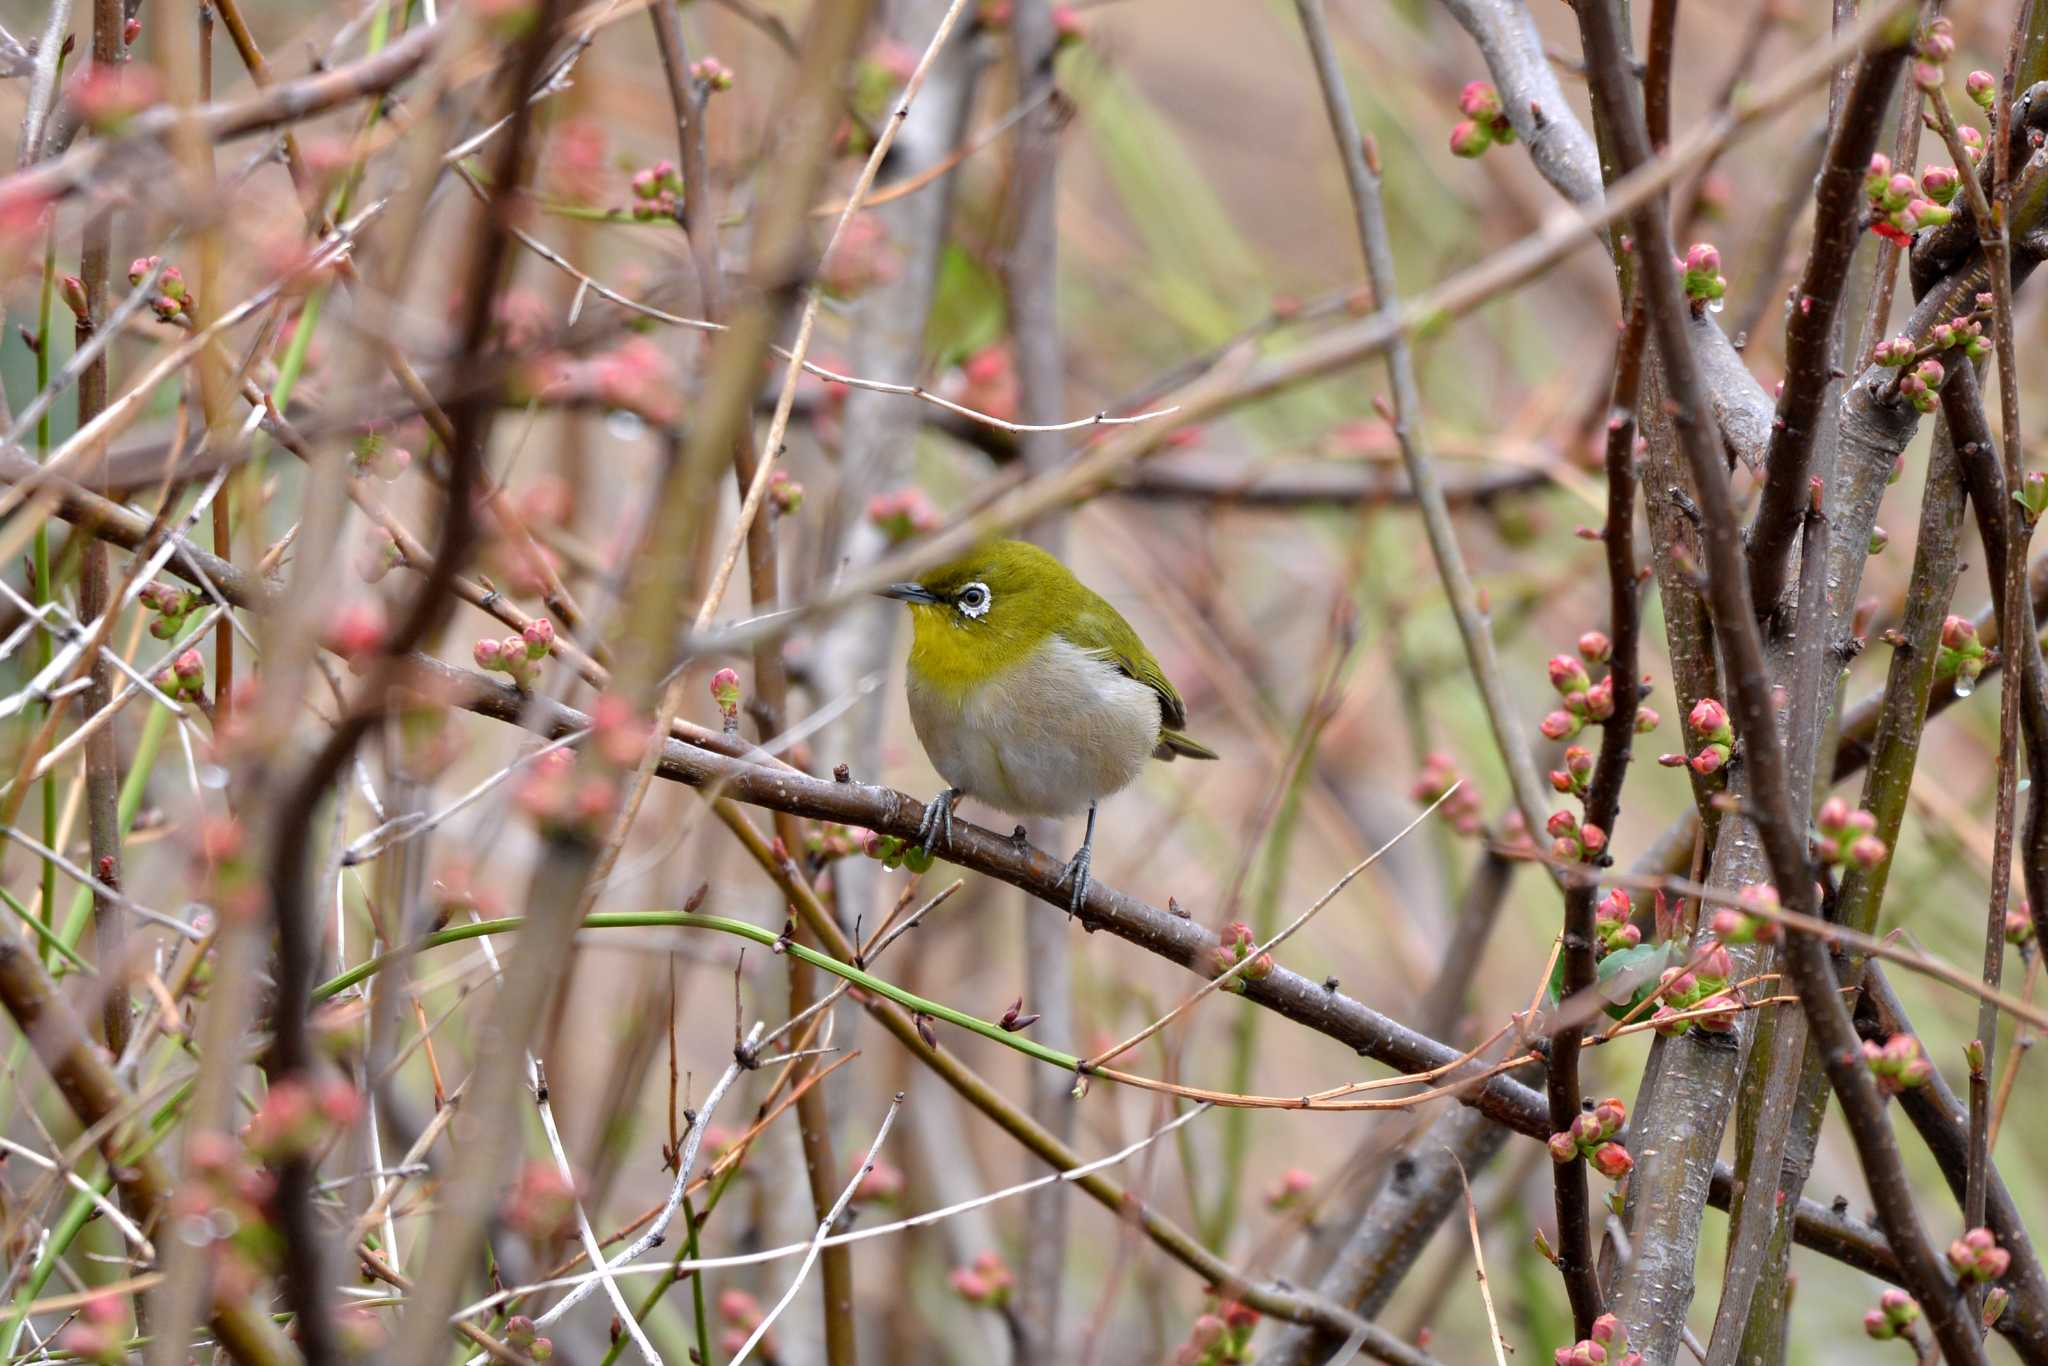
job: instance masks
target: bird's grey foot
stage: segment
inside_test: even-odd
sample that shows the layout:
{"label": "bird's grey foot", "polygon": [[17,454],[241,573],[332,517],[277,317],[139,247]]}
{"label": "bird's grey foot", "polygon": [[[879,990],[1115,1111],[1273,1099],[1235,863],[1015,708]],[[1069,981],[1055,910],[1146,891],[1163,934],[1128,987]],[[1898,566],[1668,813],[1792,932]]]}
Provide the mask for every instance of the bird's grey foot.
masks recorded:
{"label": "bird's grey foot", "polygon": [[1096,804],[1090,802],[1083,844],[1066,866],[1054,884],[1056,888],[1072,883],[1072,890],[1069,902],[1070,915],[1079,913],[1084,906],[1091,884],[1090,869],[1092,858],[1092,842],[1096,817]]}
{"label": "bird's grey foot", "polygon": [[1070,915],[1079,913],[1084,905],[1092,882],[1090,874],[1091,851],[1085,843],[1064,868],[1056,882],[1055,887],[1064,886],[1071,882],[1073,888],[1069,900]]}
{"label": "bird's grey foot", "polygon": [[917,843],[926,853],[935,854],[943,847],[950,845],[952,837],[952,808],[960,794],[960,790],[949,787],[940,791],[926,808],[919,830]]}

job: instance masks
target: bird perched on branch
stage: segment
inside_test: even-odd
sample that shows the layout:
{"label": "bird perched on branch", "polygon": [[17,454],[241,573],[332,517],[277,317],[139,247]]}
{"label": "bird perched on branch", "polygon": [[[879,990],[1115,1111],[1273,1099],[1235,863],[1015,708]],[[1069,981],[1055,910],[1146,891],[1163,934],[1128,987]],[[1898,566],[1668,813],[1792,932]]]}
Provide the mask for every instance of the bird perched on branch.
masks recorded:
{"label": "bird perched on branch", "polygon": [[947,785],[926,809],[918,840],[927,852],[938,853],[950,842],[953,805],[967,795],[1014,815],[1062,817],[1087,809],[1085,839],[1055,885],[1071,885],[1070,910],[1079,911],[1087,896],[1097,802],[1132,783],[1148,758],[1216,759],[1216,753],[1182,733],[1187,719],[1182,700],[1130,624],[1050,554],[1029,542],[995,541],[882,594],[910,604],[914,628],[908,663],[908,697],[913,724],[925,750]]}

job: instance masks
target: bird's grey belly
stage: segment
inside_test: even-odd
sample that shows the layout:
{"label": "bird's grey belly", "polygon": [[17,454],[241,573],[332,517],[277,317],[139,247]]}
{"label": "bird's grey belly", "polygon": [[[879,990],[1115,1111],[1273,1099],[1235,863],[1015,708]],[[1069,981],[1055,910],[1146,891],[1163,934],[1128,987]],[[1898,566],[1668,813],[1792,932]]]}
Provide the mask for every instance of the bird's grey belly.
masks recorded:
{"label": "bird's grey belly", "polygon": [[909,696],[913,724],[934,766],[950,786],[1013,815],[1065,816],[1127,786],[1139,774],[1159,739],[1160,713],[1157,694],[1099,658],[1056,638],[1028,660],[963,696],[947,696],[911,681]]}

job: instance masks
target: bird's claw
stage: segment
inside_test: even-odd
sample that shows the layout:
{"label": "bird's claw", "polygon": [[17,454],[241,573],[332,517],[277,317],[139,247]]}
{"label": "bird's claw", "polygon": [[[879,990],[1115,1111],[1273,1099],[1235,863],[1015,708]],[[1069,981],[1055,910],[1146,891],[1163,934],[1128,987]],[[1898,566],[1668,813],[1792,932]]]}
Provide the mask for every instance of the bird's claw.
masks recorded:
{"label": "bird's claw", "polygon": [[1073,888],[1069,902],[1070,915],[1078,914],[1085,905],[1092,881],[1090,874],[1092,850],[1085,844],[1064,867],[1054,884],[1056,888],[1072,882]]}
{"label": "bird's claw", "polygon": [[959,794],[957,789],[942,789],[927,806],[919,828],[917,845],[928,854],[936,854],[942,846],[949,846],[952,838],[952,807]]}

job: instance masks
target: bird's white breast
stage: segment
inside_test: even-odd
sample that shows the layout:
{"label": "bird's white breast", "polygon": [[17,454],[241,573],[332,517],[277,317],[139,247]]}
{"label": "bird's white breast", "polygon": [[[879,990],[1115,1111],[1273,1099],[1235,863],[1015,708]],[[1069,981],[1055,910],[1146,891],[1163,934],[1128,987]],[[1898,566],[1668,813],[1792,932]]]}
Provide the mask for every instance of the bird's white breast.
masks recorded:
{"label": "bird's white breast", "polygon": [[910,679],[908,693],[912,720],[921,741],[938,772],[950,786],[1014,815],[1070,816],[1135,780],[1157,743],[1161,726],[1159,697],[1152,689],[1124,674],[1109,660],[1054,635],[1029,657],[964,694],[951,694]]}

